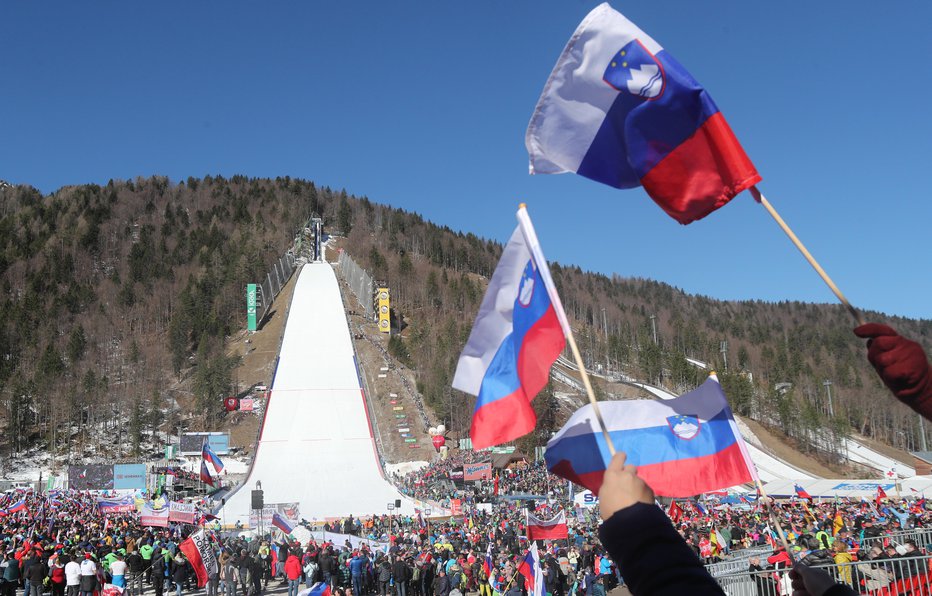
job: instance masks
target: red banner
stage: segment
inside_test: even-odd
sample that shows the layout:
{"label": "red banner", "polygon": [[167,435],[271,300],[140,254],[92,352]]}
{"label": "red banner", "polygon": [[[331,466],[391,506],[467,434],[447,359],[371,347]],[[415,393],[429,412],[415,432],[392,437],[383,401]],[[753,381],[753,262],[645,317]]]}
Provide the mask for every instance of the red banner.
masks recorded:
{"label": "red banner", "polygon": [[205,532],[202,528],[179,545],[180,550],[184,553],[195,572],[197,579],[197,587],[200,588],[207,584],[209,574],[218,572],[218,562]]}
{"label": "red banner", "polygon": [[529,512],[527,514],[527,534],[529,541],[546,539],[555,540],[568,538],[568,528],[564,512],[549,520],[541,520]]}
{"label": "red banner", "polygon": [[465,481],[472,481],[492,478],[492,462],[481,462],[483,463],[464,464],[463,471],[463,477]]}

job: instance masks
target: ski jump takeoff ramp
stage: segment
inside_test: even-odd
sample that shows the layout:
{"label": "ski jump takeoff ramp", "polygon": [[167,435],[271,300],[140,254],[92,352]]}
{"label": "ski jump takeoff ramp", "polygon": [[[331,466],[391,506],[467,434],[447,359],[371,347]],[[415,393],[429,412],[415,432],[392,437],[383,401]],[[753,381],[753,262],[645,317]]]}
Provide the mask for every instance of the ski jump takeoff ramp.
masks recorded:
{"label": "ski jump takeoff ramp", "polygon": [[414,501],[405,497],[385,479],[379,460],[339,287],[333,268],[328,263],[309,263],[300,270],[287,319],[278,363],[255,456],[246,480],[217,514],[229,528],[239,522],[248,527],[251,508],[251,492],[260,481],[266,507],[272,504],[300,503],[300,517],[310,521],[328,518],[388,513],[387,505],[401,498],[402,508],[391,513],[414,514]]}

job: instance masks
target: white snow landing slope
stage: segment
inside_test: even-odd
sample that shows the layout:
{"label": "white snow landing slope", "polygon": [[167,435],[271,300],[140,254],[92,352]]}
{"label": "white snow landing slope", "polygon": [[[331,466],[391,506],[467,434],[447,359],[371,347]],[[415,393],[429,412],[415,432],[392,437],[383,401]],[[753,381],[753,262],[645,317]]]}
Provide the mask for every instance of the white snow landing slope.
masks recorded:
{"label": "white snow landing slope", "polygon": [[300,517],[309,520],[355,515],[388,513],[386,504],[402,499],[402,509],[393,513],[414,514],[414,504],[385,479],[380,466],[357,368],[353,346],[335,273],[328,263],[312,263],[304,266],[299,272],[286,324],[277,368],[254,461],[249,474],[240,489],[229,497],[220,514],[228,526],[240,521],[248,527],[252,491],[261,480],[265,505],[300,502]]}

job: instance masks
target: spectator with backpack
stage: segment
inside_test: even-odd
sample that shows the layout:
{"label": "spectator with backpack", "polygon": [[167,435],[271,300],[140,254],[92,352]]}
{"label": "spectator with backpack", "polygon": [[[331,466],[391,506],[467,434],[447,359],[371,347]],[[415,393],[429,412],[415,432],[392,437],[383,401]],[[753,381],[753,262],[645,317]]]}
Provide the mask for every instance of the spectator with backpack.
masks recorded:
{"label": "spectator with backpack", "polygon": [[220,559],[220,578],[223,584],[224,596],[237,596],[238,572],[235,562],[235,558],[225,550]]}

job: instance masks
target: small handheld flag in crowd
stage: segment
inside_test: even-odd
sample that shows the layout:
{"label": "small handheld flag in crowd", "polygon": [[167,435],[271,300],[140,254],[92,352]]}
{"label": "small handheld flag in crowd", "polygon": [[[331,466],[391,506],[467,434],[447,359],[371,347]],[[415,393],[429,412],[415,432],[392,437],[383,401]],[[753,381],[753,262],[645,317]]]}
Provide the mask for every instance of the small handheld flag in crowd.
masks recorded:
{"label": "small handheld flag in crowd", "polygon": [[875,499],[875,503],[877,507],[880,507],[882,500],[887,498],[887,495],[884,489],[879,485],[877,487],[877,493]]}
{"label": "small handheld flag in crowd", "polygon": [[669,509],[668,514],[674,524],[678,524],[683,515],[683,509],[679,506],[675,500],[672,500]]}
{"label": "small handheld flag in crowd", "polygon": [[518,567],[518,572],[525,578],[525,587],[529,596],[544,596],[545,592],[544,577],[536,542],[533,542],[528,552]]}
{"label": "small handheld flag in crowd", "polygon": [[806,499],[812,502],[812,496],[802,487],[798,484],[794,484],[794,490],[798,498],[802,499]]}

